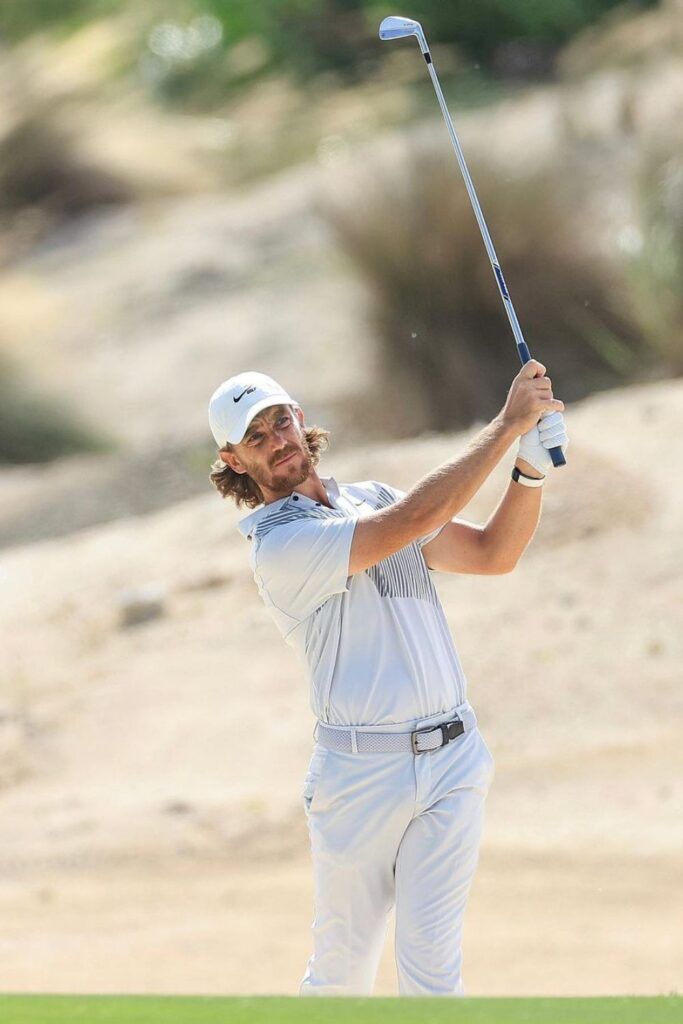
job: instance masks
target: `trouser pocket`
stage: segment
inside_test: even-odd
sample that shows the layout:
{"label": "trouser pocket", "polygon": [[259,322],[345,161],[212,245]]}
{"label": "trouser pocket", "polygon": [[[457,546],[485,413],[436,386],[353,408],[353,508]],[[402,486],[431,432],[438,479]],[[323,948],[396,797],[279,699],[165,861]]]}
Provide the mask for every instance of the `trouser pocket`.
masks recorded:
{"label": "trouser pocket", "polygon": [[483,736],[477,727],[477,732],[479,737],[483,753],[488,763],[488,769],[489,773],[488,782],[489,787],[495,775],[495,760]]}
{"label": "trouser pocket", "polygon": [[310,812],[318,784],[321,776],[323,767],[329,753],[329,748],[317,747],[314,751],[310,761],[301,796],[306,813]]}

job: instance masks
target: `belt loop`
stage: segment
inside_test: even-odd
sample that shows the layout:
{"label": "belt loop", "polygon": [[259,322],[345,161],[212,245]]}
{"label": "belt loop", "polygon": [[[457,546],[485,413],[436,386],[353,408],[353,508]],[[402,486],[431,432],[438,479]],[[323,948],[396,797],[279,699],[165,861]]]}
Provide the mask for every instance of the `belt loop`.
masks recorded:
{"label": "belt loop", "polygon": [[358,752],[357,741],[356,729],[352,726],[350,730],[351,734],[351,750],[354,754]]}

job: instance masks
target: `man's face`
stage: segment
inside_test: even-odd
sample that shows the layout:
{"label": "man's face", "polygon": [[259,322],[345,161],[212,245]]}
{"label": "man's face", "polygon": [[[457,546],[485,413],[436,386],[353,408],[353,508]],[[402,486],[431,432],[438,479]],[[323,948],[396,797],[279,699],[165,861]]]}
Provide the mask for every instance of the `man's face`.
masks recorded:
{"label": "man's face", "polygon": [[289,494],[307,478],[313,465],[311,456],[307,448],[303,431],[304,416],[300,408],[278,405],[266,409],[252,420],[242,441],[233,447],[233,452],[221,452],[219,457],[238,473],[246,472],[259,486],[268,501]]}

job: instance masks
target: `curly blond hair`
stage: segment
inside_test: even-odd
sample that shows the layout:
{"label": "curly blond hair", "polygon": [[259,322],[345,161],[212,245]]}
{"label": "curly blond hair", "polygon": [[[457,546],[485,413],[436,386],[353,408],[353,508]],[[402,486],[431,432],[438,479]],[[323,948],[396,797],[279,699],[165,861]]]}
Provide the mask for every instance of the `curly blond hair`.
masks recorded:
{"label": "curly blond hair", "polygon": [[[219,456],[212,465],[209,479],[223,498],[232,498],[238,507],[243,505],[252,509],[264,503],[264,497],[258,484],[246,473],[240,474],[236,472],[226,463]],[[322,453],[329,445],[329,431],[317,426],[302,427],[303,445],[311,459],[314,467],[318,464]],[[218,451],[227,452],[234,451],[234,445],[227,443]]]}

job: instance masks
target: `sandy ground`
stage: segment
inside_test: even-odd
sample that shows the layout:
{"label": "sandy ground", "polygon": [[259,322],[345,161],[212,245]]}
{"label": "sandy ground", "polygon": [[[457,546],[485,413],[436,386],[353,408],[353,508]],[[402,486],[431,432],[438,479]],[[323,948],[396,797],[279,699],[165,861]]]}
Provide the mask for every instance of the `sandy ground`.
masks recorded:
{"label": "sandy ground", "polygon": [[[300,667],[264,612],[248,570],[246,542],[235,531],[237,512],[211,492],[145,515],[125,517],[62,537],[5,548],[0,554],[0,626],[3,636],[0,697],[0,944],[3,991],[295,993],[310,948],[311,890],[309,854],[300,794],[314,727]],[[681,490],[683,385],[668,381],[601,394],[566,409],[571,438],[568,466],[549,480],[538,534],[514,573],[500,577],[435,576],[469,681],[469,694],[496,762],[481,860],[466,918],[465,981],[468,994],[652,994],[676,990],[682,976],[681,821]],[[460,449],[471,432],[329,452],[320,470],[343,481],[373,476],[404,487]],[[127,591],[156,587],[162,614],[135,627],[123,627],[122,607]],[[508,455],[463,515],[484,522],[506,486]],[[390,929],[376,992],[395,992]],[[240,738],[246,721],[261,725],[248,747]]]}
{"label": "sandy ground", "polygon": [[[374,477],[405,488],[459,450],[475,431],[358,446],[363,435],[382,436],[367,399],[378,386],[376,360],[365,320],[367,297],[315,212],[316,201],[381,145],[367,135],[367,146],[226,195],[193,194],[83,219],[4,268],[0,280],[0,340],[33,381],[121,443],[117,454],[0,471],[0,990],[46,992],[295,993],[310,949],[313,888],[301,794],[314,728],[301,668],[267,616],[249,572],[247,544],[234,529],[238,516],[208,485],[207,397],[224,376],[247,366],[281,377],[314,421],[332,429],[334,443],[320,470],[343,482]],[[435,576],[469,682],[469,694],[496,765],[479,868],[468,906],[464,945],[466,991],[472,995],[656,994],[680,990],[683,966],[681,677],[683,382],[650,383],[598,395],[567,408],[570,464],[547,482],[539,531],[514,573],[499,577]],[[622,161],[629,148],[679,132],[683,76],[679,58],[656,59],[637,71],[618,65],[582,79],[580,50],[565,68],[572,82],[457,118],[463,142],[505,165],[597,140]],[[511,452],[462,515],[484,522],[507,486]],[[135,593],[154,594],[160,614],[136,626],[126,626],[124,608]],[[180,153],[168,135],[152,134],[138,157],[156,171],[159,152]],[[390,926],[376,992],[396,992]],[[601,210],[605,240],[624,216],[617,193]],[[95,148],[105,123],[116,153],[122,155],[120,125],[100,116]],[[380,142],[390,162],[404,142],[400,132]],[[187,161],[168,158],[168,172],[188,176]],[[345,134],[324,109],[325,130]],[[240,737],[258,721],[248,746]]]}

